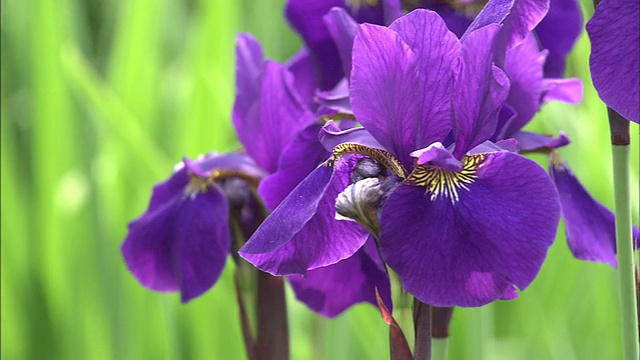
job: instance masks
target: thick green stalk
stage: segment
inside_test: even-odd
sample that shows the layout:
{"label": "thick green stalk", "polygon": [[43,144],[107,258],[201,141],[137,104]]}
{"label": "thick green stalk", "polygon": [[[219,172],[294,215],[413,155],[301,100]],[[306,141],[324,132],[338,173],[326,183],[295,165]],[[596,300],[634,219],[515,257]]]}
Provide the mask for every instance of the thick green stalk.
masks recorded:
{"label": "thick green stalk", "polygon": [[431,346],[432,346],[432,360],[448,360],[448,348],[449,338],[433,338]]}
{"label": "thick green stalk", "polygon": [[617,255],[618,259],[619,293],[623,351],[623,358],[629,360],[635,360],[640,358],[639,346],[638,315],[636,294],[634,260],[632,242],[631,207],[629,192],[629,122],[613,111],[609,109],[609,117],[611,130],[614,182]]}

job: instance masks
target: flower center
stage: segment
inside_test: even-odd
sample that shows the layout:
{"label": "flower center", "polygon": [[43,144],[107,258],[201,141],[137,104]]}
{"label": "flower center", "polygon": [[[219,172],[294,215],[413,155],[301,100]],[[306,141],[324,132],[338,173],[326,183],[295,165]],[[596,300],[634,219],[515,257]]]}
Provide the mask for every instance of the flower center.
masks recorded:
{"label": "flower center", "polygon": [[466,156],[462,159],[463,163],[463,168],[459,171],[452,171],[428,165],[417,165],[405,182],[413,185],[426,187],[426,193],[430,193],[430,200],[434,201],[440,197],[445,197],[450,199],[452,203],[459,201],[459,191],[463,189],[469,191],[468,185],[474,182],[477,177],[477,170],[482,166],[485,159],[484,153]]}

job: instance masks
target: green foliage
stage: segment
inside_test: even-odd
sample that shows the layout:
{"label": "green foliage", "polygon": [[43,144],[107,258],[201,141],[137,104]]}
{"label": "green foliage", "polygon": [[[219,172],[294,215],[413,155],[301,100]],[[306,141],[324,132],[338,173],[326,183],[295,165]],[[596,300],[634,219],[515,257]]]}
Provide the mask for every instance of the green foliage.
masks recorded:
{"label": "green foliage", "polygon": [[[163,295],[143,289],[125,269],[119,250],[128,222],[144,212],[153,184],[164,179],[184,155],[192,157],[211,150],[223,151],[240,148],[229,121],[234,92],[234,33],[250,31],[263,43],[267,56],[282,61],[295,52],[301,43],[287,26],[282,15],[283,1],[161,0],[98,1],[4,0],[2,4],[1,130],[2,150],[2,300],[2,359],[235,359],[244,357],[234,292],[231,262],[213,290],[184,307],[176,294]],[[495,338],[489,334],[488,359],[599,359],[620,357],[620,342],[615,270],[605,265],[577,261],[569,254],[562,229],[537,280],[517,300],[497,303],[485,309],[495,318]],[[566,130],[575,143],[560,151],[595,197],[611,207],[613,198],[610,153],[605,110],[590,83],[588,68],[589,41],[584,35],[570,59],[569,74],[585,80],[585,99],[583,105],[548,104],[535,121],[535,129],[554,134]],[[289,290],[292,359],[388,359],[387,328],[374,307],[361,304],[335,320],[324,320],[297,303]],[[452,359],[471,359],[477,355],[474,345],[478,309],[455,310],[450,353]],[[632,171],[634,223],[638,224],[638,126],[633,124]],[[408,311],[396,306],[397,315]]]}

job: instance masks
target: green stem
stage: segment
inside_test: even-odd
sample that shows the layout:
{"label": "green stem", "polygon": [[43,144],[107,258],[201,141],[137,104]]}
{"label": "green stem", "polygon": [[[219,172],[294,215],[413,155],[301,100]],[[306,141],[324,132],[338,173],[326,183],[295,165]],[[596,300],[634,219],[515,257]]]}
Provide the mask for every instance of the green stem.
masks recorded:
{"label": "green stem", "polygon": [[448,360],[448,348],[449,338],[432,338],[432,360]]}
{"label": "green stem", "polygon": [[639,340],[635,282],[634,273],[634,264],[632,242],[631,210],[629,192],[629,145],[612,145],[613,162],[616,222],[616,236],[618,264],[620,311],[623,348],[623,358],[629,360],[635,360],[640,358],[638,338]]}
{"label": "green stem", "polygon": [[493,304],[487,304],[487,305],[477,308],[470,309],[472,315],[472,319],[474,332],[469,342],[471,346],[468,346],[468,350],[466,350],[471,352],[467,354],[469,358],[473,358],[478,360],[491,359],[493,358],[494,324],[493,311]]}

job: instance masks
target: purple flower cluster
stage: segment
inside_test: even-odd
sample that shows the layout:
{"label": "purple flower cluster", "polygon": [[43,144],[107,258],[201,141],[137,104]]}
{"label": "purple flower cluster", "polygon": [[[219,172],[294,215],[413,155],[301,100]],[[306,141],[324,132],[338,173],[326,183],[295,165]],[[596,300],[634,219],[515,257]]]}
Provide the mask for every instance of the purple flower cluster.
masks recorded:
{"label": "purple flower cluster", "polygon": [[[582,98],[582,85],[578,79],[563,79],[565,59],[580,31],[583,20],[576,0],[491,0],[483,6],[475,1],[413,1],[410,6],[399,1],[290,0],[285,11],[290,23],[307,45],[284,65],[264,58],[260,44],[248,34],[237,36],[236,98],[231,118],[245,151],[188,160],[165,182],[155,187],[148,210],[130,225],[122,250],[128,268],[143,285],[155,291],[180,291],[185,302],[203,293],[217,281],[229,253],[235,252],[261,270],[288,279],[298,298],[320,314],[334,317],[358,301],[376,304],[376,288],[386,304],[391,304],[387,266],[399,275],[403,288],[422,302],[437,306],[480,306],[499,299],[513,299],[534,280],[556,235],[559,219],[564,218],[569,245],[577,258],[616,265],[613,214],[588,194],[555,149],[570,143],[564,132],[556,138],[523,130],[544,103],[554,100],[577,104]],[[551,154],[550,176],[540,165],[522,155],[533,151]],[[621,99],[606,79],[599,80],[594,70],[594,81],[604,98]],[[638,111],[622,99],[615,110],[637,122]],[[596,16],[590,24],[592,38],[607,41]],[[592,66],[610,61],[605,50],[592,55]],[[609,13],[617,0],[604,0],[596,12]]]}

